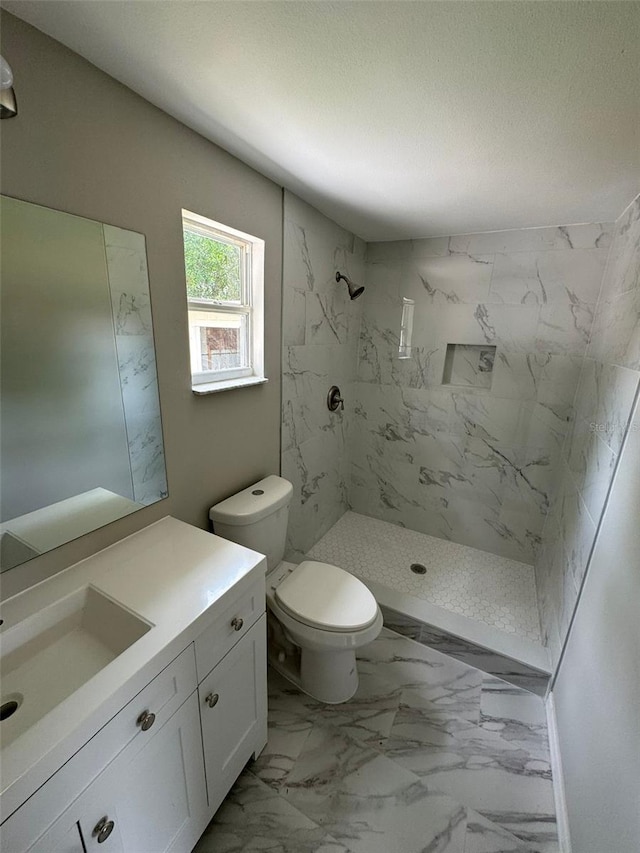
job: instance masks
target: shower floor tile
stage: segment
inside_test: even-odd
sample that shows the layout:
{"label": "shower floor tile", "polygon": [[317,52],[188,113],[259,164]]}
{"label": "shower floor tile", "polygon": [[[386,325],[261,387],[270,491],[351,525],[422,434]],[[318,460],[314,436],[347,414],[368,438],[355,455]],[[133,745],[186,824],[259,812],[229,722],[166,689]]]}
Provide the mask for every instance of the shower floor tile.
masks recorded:
{"label": "shower floor tile", "polygon": [[[348,511],[307,554],[308,558],[337,565],[354,574],[484,623],[503,631],[540,643],[540,633],[534,570],[532,566],[476,549],[403,528],[390,523]],[[409,567],[414,563],[422,564],[426,569],[425,575],[414,574]]]}

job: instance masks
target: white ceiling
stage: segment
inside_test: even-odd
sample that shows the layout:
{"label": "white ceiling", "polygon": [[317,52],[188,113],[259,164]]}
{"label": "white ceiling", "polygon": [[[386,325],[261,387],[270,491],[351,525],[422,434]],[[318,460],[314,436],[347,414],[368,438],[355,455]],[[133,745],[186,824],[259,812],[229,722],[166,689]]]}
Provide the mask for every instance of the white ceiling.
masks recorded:
{"label": "white ceiling", "polygon": [[5,0],[2,6],[62,42],[170,114],[310,202],[332,218],[367,240],[391,239],[615,219],[640,188],[640,2],[298,2],[86,0]]}

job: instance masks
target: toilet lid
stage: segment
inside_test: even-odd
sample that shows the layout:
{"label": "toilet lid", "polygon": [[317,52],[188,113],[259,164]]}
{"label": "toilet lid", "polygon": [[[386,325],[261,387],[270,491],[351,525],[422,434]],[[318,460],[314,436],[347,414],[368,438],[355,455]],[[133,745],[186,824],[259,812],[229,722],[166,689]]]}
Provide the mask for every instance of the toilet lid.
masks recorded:
{"label": "toilet lid", "polygon": [[358,579],[349,573],[333,565],[312,561],[304,561],[275,589],[275,597],[279,605],[297,620],[310,626],[332,631],[356,631],[367,627],[375,621],[378,609],[376,600],[367,587]]}

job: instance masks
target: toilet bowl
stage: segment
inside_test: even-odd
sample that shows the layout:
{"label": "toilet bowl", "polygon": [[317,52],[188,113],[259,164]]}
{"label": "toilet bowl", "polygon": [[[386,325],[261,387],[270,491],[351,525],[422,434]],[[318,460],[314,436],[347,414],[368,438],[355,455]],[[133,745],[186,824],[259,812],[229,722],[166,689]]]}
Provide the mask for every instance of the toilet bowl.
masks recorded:
{"label": "toilet bowl", "polygon": [[306,561],[297,566],[282,564],[267,577],[267,602],[270,613],[278,622],[286,638],[300,650],[299,668],[293,667],[285,646],[278,642],[277,633],[273,631],[269,648],[270,663],[283,675],[296,683],[304,692],[328,704],[337,704],[348,700],[354,695],[358,687],[356,651],[376,638],[382,627],[382,615],[375,599],[363,583],[352,575],[336,566],[312,561]]}
{"label": "toilet bowl", "polygon": [[216,534],[263,553],[267,556],[267,597],[270,663],[287,679],[316,699],[331,704],[343,703],[353,696],[358,686],[356,650],[375,639],[382,629],[382,615],[373,594],[359,579],[337,566],[307,560],[297,565],[283,562],[289,504],[293,491],[292,485],[281,477],[270,476],[211,508],[209,515]]}

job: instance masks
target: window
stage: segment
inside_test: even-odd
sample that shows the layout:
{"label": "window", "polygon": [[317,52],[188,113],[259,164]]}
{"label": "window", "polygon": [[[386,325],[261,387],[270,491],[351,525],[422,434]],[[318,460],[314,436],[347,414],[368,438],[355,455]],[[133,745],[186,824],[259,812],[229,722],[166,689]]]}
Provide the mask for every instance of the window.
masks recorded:
{"label": "window", "polygon": [[192,384],[195,393],[202,394],[264,382],[263,281],[264,241],[187,211],[182,210]]}

